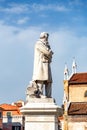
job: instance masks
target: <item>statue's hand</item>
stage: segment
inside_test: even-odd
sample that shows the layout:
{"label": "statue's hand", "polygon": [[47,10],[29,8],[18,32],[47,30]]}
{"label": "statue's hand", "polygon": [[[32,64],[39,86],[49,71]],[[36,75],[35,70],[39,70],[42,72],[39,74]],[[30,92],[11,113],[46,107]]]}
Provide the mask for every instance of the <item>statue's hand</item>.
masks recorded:
{"label": "statue's hand", "polygon": [[49,50],[51,56],[52,55],[54,54],[52,50]]}
{"label": "statue's hand", "polygon": [[50,63],[52,58],[51,54],[50,56],[48,55],[43,55],[42,61],[45,63]]}

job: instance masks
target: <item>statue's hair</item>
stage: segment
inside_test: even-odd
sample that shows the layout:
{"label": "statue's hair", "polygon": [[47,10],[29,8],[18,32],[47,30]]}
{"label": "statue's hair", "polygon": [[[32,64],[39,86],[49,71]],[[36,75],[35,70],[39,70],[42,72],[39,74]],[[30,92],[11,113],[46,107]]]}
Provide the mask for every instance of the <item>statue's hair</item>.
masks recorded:
{"label": "statue's hair", "polygon": [[50,35],[46,32],[42,32],[40,35],[40,38],[48,37]]}

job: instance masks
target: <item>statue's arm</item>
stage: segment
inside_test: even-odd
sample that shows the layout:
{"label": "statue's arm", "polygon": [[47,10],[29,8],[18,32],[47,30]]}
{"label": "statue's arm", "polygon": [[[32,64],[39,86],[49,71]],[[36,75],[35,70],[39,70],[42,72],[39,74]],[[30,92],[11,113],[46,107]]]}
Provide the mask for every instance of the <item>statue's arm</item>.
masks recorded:
{"label": "statue's arm", "polygon": [[38,43],[36,46],[37,49],[45,55],[49,57],[52,57],[53,52],[52,51],[52,50],[48,48],[43,44],[42,43]]}

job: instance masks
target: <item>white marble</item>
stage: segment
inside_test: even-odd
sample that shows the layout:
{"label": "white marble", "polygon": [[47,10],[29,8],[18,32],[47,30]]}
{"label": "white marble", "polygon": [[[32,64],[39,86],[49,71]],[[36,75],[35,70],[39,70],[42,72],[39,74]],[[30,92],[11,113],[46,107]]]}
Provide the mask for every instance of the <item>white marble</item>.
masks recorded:
{"label": "white marble", "polygon": [[43,99],[32,98],[31,100],[30,98],[30,102],[26,103],[26,105],[25,106],[21,108],[21,112],[24,114],[25,118],[25,130],[36,130],[34,129],[39,130],[58,130],[58,119],[57,121],[58,113],[58,106],[55,104],[53,99],[52,98],[48,99],[47,98],[43,100]]}

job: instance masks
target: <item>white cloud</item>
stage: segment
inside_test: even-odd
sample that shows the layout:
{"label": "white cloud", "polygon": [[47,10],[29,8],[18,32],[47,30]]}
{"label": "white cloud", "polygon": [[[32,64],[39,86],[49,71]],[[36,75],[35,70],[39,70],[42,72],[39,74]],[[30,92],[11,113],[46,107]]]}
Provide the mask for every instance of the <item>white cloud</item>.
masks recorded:
{"label": "white cloud", "polygon": [[69,1],[69,5],[72,6],[82,6],[87,4],[87,1],[79,0],[72,0],[74,1],[70,0]]}
{"label": "white cloud", "polygon": [[19,4],[21,5],[15,4],[11,4],[9,5],[7,6],[9,7],[0,7],[0,12],[10,13],[14,13],[18,14],[27,12],[28,10],[29,12],[27,4]]}
{"label": "white cloud", "polygon": [[4,24],[0,24],[0,38],[2,42],[0,42],[0,45],[3,44],[1,45],[5,44],[9,44],[14,42],[15,34],[16,33],[20,31],[21,30],[17,28],[12,26],[8,26],[3,23]]}
{"label": "white cloud", "polygon": [[[34,44],[35,40],[36,38],[37,40],[38,36],[40,33],[41,28],[39,27],[28,27],[25,29],[17,27],[6,25],[1,21],[0,24],[0,38],[2,42],[0,42],[0,46],[1,44],[2,46],[6,44],[6,45],[10,44],[14,45],[17,44],[22,44],[26,45],[31,46]],[[31,44],[32,42],[33,44]]]}
{"label": "white cloud", "polygon": [[30,19],[28,17],[24,17],[24,18],[18,20],[17,23],[17,24],[21,25],[22,24],[26,24]]}
{"label": "white cloud", "polygon": [[62,12],[69,11],[71,9],[69,9],[63,5],[56,4],[58,5],[52,4],[45,5],[41,4],[33,4],[32,7],[32,9],[38,12],[40,11],[47,10],[57,11]]}
{"label": "white cloud", "polygon": [[66,59],[64,60],[69,59],[70,56],[71,58],[75,56],[78,57],[82,56],[82,52],[83,52],[84,55],[86,55],[86,51],[85,51],[80,51],[82,47],[83,48],[87,49],[87,44],[86,46],[87,41],[87,37],[85,36],[81,36],[81,35],[79,36],[75,33],[71,30],[73,29],[69,30],[60,30],[56,32],[52,32],[50,40],[52,42],[52,46],[54,49],[57,55],[61,56],[60,58],[62,57]]}
{"label": "white cloud", "polygon": [[[87,48],[86,44],[87,42],[87,38],[86,36],[82,36],[76,35],[72,29],[58,29],[56,32],[54,31],[50,33],[49,41],[50,41],[52,47],[55,52],[56,59],[58,55],[61,60],[61,57],[65,58],[64,60],[68,59],[70,56],[71,58],[75,56],[77,57],[81,57],[80,56],[82,57],[82,53],[81,48]],[[16,27],[4,25],[2,21],[0,23],[0,40],[1,38],[0,46],[3,45],[1,46],[7,45],[11,45],[11,44],[15,46],[15,44],[24,44],[24,45],[29,47],[30,51],[31,49],[34,45],[36,41],[39,37],[40,33],[43,29],[43,26],[39,27],[28,27],[24,29]],[[84,54],[85,52],[84,50],[83,53],[85,56],[87,54]],[[49,30],[48,32],[50,32]]]}
{"label": "white cloud", "polygon": [[58,6],[54,6],[54,10],[57,11],[62,12],[71,11],[71,9],[64,6],[65,5],[60,6],[56,5]]}
{"label": "white cloud", "polygon": [[52,10],[53,11],[64,12],[69,11],[71,10],[63,5],[56,4],[58,5],[52,4],[45,5],[43,4],[39,4],[33,3],[35,4],[8,4],[8,7],[2,7],[1,5],[0,10],[0,12],[9,13],[9,14],[14,13],[15,14],[26,13],[30,13],[34,11],[40,12],[41,11]]}

